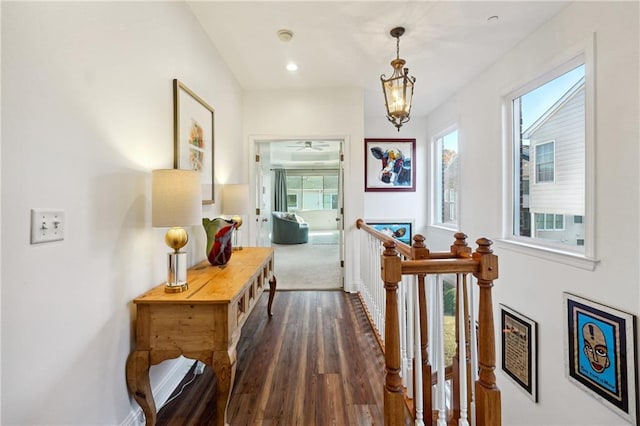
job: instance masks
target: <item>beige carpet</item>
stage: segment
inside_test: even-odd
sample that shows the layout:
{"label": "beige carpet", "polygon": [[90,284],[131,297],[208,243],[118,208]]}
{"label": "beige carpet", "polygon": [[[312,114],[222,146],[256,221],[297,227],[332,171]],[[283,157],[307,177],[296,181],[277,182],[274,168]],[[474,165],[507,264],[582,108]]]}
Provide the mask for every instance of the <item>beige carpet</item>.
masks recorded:
{"label": "beige carpet", "polygon": [[271,244],[275,249],[275,274],[277,278],[277,290],[319,290],[338,289],[342,288],[342,279],[339,264],[339,246],[337,242],[337,233],[331,236],[324,234],[310,235],[309,243],[288,245],[278,244]]}

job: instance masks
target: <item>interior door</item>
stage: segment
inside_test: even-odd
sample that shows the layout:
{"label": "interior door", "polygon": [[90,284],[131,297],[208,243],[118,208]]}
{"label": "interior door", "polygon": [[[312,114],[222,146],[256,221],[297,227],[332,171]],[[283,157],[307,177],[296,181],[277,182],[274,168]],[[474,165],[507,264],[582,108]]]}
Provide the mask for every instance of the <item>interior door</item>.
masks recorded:
{"label": "interior door", "polygon": [[338,184],[338,205],[336,221],[338,222],[339,238],[339,256],[341,275],[341,286],[344,287],[345,275],[345,271],[344,264],[345,266],[344,221],[344,152],[343,154],[344,146],[344,142],[340,141]]}
{"label": "interior door", "polygon": [[256,209],[255,213],[256,221],[256,246],[261,247],[270,246],[270,240],[269,236],[270,230],[270,224],[269,220],[270,212],[269,198],[270,188],[270,171],[266,165],[268,158],[268,142],[255,141],[255,148],[256,155],[255,162],[255,192],[256,196],[255,203]]}

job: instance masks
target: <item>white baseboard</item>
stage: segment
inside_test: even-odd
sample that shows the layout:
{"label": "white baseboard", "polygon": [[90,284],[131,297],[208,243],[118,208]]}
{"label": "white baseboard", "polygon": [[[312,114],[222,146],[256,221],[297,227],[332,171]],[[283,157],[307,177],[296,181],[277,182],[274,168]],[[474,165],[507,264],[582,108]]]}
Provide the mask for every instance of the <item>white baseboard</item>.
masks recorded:
{"label": "white baseboard", "polygon": [[[195,360],[181,357],[176,360],[174,365],[162,380],[153,387],[152,391],[156,405],[158,411],[165,403],[193,365]],[[131,396],[132,408],[128,415],[119,426],[139,426],[144,424],[141,407],[139,407],[136,401]]]}
{"label": "white baseboard", "polygon": [[344,291],[348,293],[358,293],[362,287],[364,285],[363,284],[362,280],[354,280],[344,286]]}

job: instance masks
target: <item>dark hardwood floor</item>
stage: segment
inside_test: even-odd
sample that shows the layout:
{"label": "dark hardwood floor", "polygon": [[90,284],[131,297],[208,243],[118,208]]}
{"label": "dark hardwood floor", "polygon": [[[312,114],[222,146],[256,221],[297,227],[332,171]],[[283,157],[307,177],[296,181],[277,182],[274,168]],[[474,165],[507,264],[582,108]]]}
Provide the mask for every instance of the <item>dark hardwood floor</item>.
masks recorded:
{"label": "dark hardwood floor", "polygon": [[[382,354],[357,296],[339,291],[279,291],[276,295],[273,307],[274,316],[270,319],[266,315],[267,294],[263,295],[244,325],[237,350],[238,356],[235,384],[231,396],[227,414],[231,426],[256,425],[303,425],[307,426],[344,425],[382,425],[384,362]],[[214,398],[216,380],[208,366],[202,375],[196,377],[195,381],[186,387],[180,396],[160,410],[157,425],[212,425],[216,417]]]}

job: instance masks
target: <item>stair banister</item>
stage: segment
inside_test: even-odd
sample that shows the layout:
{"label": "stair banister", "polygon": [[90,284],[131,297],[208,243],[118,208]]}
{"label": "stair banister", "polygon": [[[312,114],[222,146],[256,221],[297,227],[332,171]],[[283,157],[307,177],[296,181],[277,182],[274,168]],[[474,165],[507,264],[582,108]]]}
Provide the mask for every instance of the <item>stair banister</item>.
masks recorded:
{"label": "stair banister", "polygon": [[398,285],[402,278],[401,261],[394,241],[385,241],[383,245],[385,249],[382,255],[382,265],[381,272],[386,294],[385,313],[385,367],[384,410],[384,425],[399,425],[398,419],[402,419],[404,415],[404,394],[400,372],[400,353],[399,330],[397,295]]}
{"label": "stair banister", "polygon": [[[356,223],[358,228],[365,231],[368,239],[369,257],[380,259],[378,266],[371,262],[373,269],[368,276],[371,284],[363,283],[362,304],[373,303],[366,311],[379,311],[379,321],[370,321],[376,326],[385,357],[384,406],[384,425],[404,425],[405,407],[405,396],[411,396],[415,400],[408,400],[406,406],[419,424],[434,425],[434,419],[438,425],[453,424],[481,426],[501,426],[501,403],[494,372],[496,361],[493,312],[491,289],[498,276],[497,256],[492,253],[490,240],[483,238],[476,240],[478,247],[473,253],[466,243],[466,234],[455,233],[455,241],[448,252],[430,252],[424,244],[424,237],[416,234],[412,247],[377,231],[360,219]],[[435,275],[439,289],[431,300],[439,299],[435,306],[443,306],[440,274],[456,274],[457,304],[455,310],[458,345],[455,366],[444,368],[440,356],[436,356],[438,379],[432,372],[429,356],[440,352],[443,344],[440,330],[431,335],[429,310],[437,314],[438,309],[430,309],[425,285],[430,284],[430,293],[434,290],[433,284],[425,279],[427,275]],[[474,324],[475,310],[472,291],[467,280],[472,274],[479,288],[477,341]],[[410,369],[405,366],[405,355],[413,359],[414,365],[415,388],[408,390],[412,385],[407,376]],[[453,380],[453,390],[447,390],[448,402],[443,405],[441,398],[445,380]],[[436,323],[443,323],[443,312],[432,319],[437,329],[442,330]],[[435,394],[440,401],[437,408],[430,405]],[[432,384],[438,387],[438,393],[434,394]],[[413,275],[413,280],[403,277]],[[435,345],[432,352],[430,342]]]}

